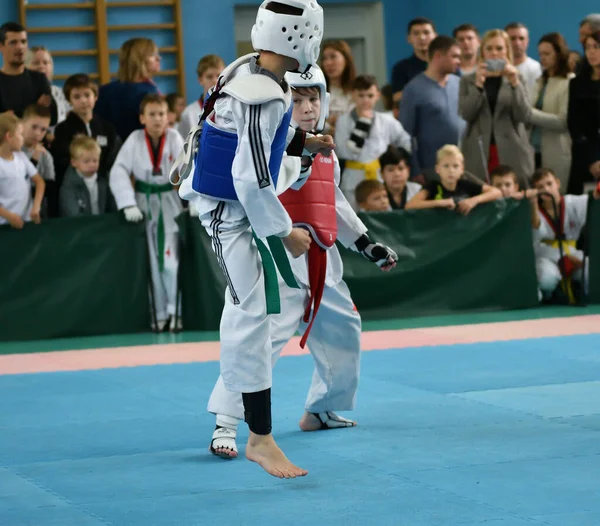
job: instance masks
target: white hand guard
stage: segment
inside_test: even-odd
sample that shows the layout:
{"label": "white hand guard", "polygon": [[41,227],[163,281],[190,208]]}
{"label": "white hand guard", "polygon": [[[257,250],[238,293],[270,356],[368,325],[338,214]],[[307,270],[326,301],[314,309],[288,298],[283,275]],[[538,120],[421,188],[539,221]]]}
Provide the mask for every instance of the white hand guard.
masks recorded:
{"label": "white hand guard", "polygon": [[376,264],[377,266],[382,267],[398,261],[398,255],[390,248],[380,243],[375,243],[365,234],[359,238],[351,248],[362,255],[368,260]]}
{"label": "white hand guard", "polygon": [[144,216],[140,209],[136,206],[132,206],[124,209],[125,219],[130,222],[138,222],[142,220]]}

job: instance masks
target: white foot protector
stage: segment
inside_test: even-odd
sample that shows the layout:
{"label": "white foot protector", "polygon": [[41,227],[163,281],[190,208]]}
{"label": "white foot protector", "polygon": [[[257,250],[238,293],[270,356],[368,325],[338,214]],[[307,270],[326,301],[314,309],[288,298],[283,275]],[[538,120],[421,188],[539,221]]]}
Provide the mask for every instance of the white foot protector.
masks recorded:
{"label": "white foot protector", "polygon": [[209,450],[216,456],[227,459],[237,458],[238,452],[236,441],[236,430],[223,427],[219,427],[214,430]]}
{"label": "white foot protector", "polygon": [[314,416],[321,422],[321,430],[351,427],[355,426],[357,424],[353,421],[345,418],[338,415],[331,411],[320,413],[310,413]]}

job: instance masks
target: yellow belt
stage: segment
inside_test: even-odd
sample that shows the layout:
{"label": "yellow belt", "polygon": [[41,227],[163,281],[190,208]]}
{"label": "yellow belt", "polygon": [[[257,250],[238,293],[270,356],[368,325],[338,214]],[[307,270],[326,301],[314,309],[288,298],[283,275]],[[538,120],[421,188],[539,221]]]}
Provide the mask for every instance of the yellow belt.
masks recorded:
{"label": "yellow belt", "polygon": [[378,180],[378,172],[380,169],[380,164],[378,159],[368,163],[362,163],[357,161],[351,160],[346,160],[345,167],[350,169],[361,170],[365,172],[365,178],[368,180]]}
{"label": "yellow belt", "polygon": [[542,240],[543,243],[552,248],[560,248],[561,244],[565,253],[569,253],[569,248],[576,249],[576,240],[565,240],[561,241],[557,240]]}

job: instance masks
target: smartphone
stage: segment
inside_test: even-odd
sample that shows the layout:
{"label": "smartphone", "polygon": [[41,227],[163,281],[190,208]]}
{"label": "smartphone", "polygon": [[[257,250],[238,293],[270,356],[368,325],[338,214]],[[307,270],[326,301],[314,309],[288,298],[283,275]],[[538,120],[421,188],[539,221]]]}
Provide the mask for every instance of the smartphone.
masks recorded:
{"label": "smartphone", "polygon": [[487,70],[489,72],[502,72],[504,69],[506,65],[506,61],[503,59],[489,59],[485,61]]}

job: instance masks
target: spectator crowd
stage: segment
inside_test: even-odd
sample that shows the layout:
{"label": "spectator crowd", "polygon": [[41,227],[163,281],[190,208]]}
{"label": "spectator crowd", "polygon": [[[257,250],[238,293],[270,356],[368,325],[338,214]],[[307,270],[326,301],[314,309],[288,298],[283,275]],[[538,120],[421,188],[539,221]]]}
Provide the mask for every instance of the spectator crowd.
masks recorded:
{"label": "spectator crowd", "polygon": [[[344,41],[328,41],[322,46],[320,63],[330,92],[329,114],[323,132],[333,135],[342,170],[341,189],[356,211],[384,212],[402,209],[441,208],[468,215],[475,206],[499,199],[528,199],[531,204],[532,229],[541,299],[551,299],[561,281],[584,279],[585,258],[577,243],[585,229],[589,195],[600,198],[600,14],[585,17],[579,25],[579,49],[570,49],[561,33],[549,32],[537,41],[538,62],[528,55],[530,44],[527,26],[516,22],[482,33],[469,22],[457,26],[451,35],[438,35],[434,21],[418,17],[409,22],[406,36],[414,52],[394,65],[388,85],[379,86],[374,76],[357,72],[350,46]],[[148,233],[150,247],[157,254],[155,298],[163,298],[164,308],[157,308],[157,330],[176,329],[172,322],[175,309],[172,279],[160,278],[169,270],[168,257],[177,250],[173,230],[165,229],[163,216],[181,211],[183,206],[173,188],[168,186],[169,168],[201,114],[206,93],[214,85],[225,64],[216,54],[203,56],[197,64],[198,98],[189,105],[179,93],[161,94],[153,78],[160,70],[161,59],[156,44],[148,38],[134,38],[121,45],[117,79],[100,87],[87,74],[74,72],[60,88],[53,83],[53,58],[47,47],[29,47],[26,28],[10,21],[0,27],[0,50],[4,62],[0,71],[0,223],[19,229],[28,221],[38,223],[51,218],[95,215],[123,209],[127,220],[154,222]]]}

